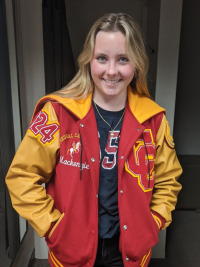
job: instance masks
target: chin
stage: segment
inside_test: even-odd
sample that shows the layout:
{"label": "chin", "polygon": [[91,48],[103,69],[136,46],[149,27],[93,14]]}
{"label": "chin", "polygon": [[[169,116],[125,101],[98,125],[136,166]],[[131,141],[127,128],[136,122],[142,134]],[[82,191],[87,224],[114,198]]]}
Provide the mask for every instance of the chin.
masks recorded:
{"label": "chin", "polygon": [[118,88],[114,87],[116,88],[106,88],[105,91],[107,94],[114,95],[118,95],[123,94],[124,90],[123,88]]}
{"label": "chin", "polygon": [[108,89],[103,92],[107,95],[118,95],[120,92],[117,91],[119,90],[113,89]]}

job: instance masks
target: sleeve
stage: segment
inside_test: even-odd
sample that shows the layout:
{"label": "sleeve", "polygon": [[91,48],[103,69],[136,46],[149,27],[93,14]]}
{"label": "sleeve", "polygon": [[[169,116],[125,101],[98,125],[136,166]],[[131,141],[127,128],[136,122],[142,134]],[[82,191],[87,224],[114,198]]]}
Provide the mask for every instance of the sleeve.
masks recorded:
{"label": "sleeve", "polygon": [[165,228],[172,222],[171,213],[175,208],[177,202],[177,198],[178,194],[182,187],[177,181],[182,172],[182,169],[178,160],[174,146],[173,138],[170,135],[170,131],[168,123],[166,119],[165,115],[163,115],[162,121],[159,129],[157,135],[156,139],[157,151],[155,161],[155,183],[151,201],[150,205],[154,218],[159,222],[161,230]]}
{"label": "sleeve", "polygon": [[54,201],[51,196],[47,194],[43,183],[48,183],[51,178],[55,168],[58,154],[59,152],[59,123],[55,112],[51,103],[47,102],[41,110],[36,115],[33,119],[21,144],[19,147],[7,174],[6,178],[6,182],[14,209],[24,218],[25,218],[36,231],[40,237],[44,236],[54,222],[58,220],[61,214],[58,210],[54,208]]}

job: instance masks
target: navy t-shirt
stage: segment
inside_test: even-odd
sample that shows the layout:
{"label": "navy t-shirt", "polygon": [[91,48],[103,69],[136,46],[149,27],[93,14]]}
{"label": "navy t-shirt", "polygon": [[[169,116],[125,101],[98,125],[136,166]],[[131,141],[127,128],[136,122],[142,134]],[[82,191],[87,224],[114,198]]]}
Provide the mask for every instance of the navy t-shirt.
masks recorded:
{"label": "navy t-shirt", "polygon": [[[98,113],[96,109],[94,103],[93,105],[97,123],[99,137],[100,149],[100,168],[99,191],[99,196],[98,200],[99,208],[98,212],[99,218],[99,236],[103,238],[112,238],[119,230],[119,224],[118,201],[118,172],[117,163],[118,147],[121,129],[123,118],[113,132],[114,135],[112,137],[112,132],[109,125],[104,122]],[[97,106],[98,109],[103,118],[111,125],[112,129],[116,126],[120,119],[124,111],[124,109],[116,112],[108,111],[101,108]]]}

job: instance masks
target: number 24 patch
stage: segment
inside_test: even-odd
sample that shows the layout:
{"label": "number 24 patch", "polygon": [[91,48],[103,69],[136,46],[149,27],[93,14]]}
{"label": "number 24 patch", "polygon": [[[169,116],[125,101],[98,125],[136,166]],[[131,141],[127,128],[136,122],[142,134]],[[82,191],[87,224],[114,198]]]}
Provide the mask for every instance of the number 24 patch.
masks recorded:
{"label": "number 24 patch", "polygon": [[43,145],[50,144],[54,141],[56,137],[55,136],[59,129],[59,125],[58,122],[50,122],[49,117],[50,117],[47,111],[40,111],[35,118],[29,127],[29,131],[36,137],[37,137],[39,142]]}

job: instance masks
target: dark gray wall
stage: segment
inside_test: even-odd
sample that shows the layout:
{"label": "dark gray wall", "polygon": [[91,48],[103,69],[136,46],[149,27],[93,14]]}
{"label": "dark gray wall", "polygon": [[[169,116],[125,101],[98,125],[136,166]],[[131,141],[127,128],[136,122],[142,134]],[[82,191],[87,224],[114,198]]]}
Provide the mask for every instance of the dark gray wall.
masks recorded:
{"label": "dark gray wall", "polygon": [[200,0],[189,0],[191,1],[184,0],[183,3],[182,24],[180,45],[179,66],[177,89],[177,94],[175,114],[174,136],[176,143],[176,149],[178,154],[183,155],[200,155],[200,12]]}
{"label": "dark gray wall", "polygon": [[142,11],[144,6],[147,5],[148,0],[127,0],[123,1],[117,0],[96,0],[90,1],[92,0],[86,0],[82,1],[78,0],[68,1],[66,0],[66,11],[68,24],[74,55],[75,60],[79,54],[86,36],[88,32],[94,21],[106,13],[113,12],[124,12],[128,13],[134,17],[137,22],[141,25],[142,23]]}
{"label": "dark gray wall", "polygon": [[8,47],[6,22],[5,7],[5,0],[0,0],[0,95],[1,93],[0,102],[0,261],[5,267],[9,262],[7,251],[10,258],[14,258],[18,249],[19,243],[19,238],[18,215],[13,210],[5,183],[5,177],[14,154],[15,147],[14,146],[13,120],[12,113],[11,90],[10,77],[9,60]]}

